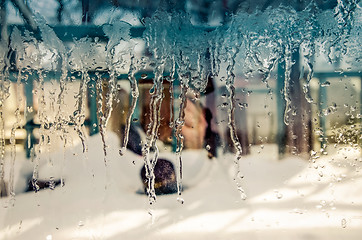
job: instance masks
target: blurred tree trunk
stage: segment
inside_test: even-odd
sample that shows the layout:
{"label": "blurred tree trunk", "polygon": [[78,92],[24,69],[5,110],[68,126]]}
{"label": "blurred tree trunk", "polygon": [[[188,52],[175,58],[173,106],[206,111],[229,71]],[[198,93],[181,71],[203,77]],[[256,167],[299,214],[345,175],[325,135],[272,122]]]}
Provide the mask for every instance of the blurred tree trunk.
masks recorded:
{"label": "blurred tree trunk", "polygon": [[5,181],[1,179],[0,180],[0,198],[8,196],[7,191],[7,185]]}
{"label": "blurred tree trunk", "polygon": [[294,155],[308,155],[312,147],[312,139],[311,116],[311,106],[307,101],[301,85],[303,81],[302,81],[301,77],[302,75],[300,69],[301,69],[300,62],[299,52],[297,49],[292,55],[292,62],[295,62],[291,69],[289,89],[289,95],[291,102],[291,110],[286,114],[289,119],[289,125],[285,125],[285,146],[283,154],[290,153]]}

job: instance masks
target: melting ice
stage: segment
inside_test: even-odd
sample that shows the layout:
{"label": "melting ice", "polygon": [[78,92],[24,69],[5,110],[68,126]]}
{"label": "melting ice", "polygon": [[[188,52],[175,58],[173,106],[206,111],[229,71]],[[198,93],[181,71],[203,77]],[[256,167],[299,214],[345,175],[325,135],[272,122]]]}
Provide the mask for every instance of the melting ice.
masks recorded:
{"label": "melting ice", "polygon": [[[145,20],[145,28],[143,39],[151,56],[146,60],[135,52],[136,44],[130,36],[131,25],[117,20],[103,26],[103,31],[108,40],[104,46],[95,39],[85,38],[74,41],[70,44],[61,41],[50,26],[39,15],[35,19],[41,32],[41,39],[36,39],[31,32],[22,33],[16,28],[12,31],[10,49],[17,54],[18,87],[26,80],[24,74],[37,74],[36,90],[38,94],[40,131],[40,146],[45,146],[50,143],[54,133],[66,142],[68,132],[75,130],[83,145],[83,152],[87,151],[85,127],[86,98],[87,86],[94,80],[96,89],[98,123],[104,146],[104,162],[107,163],[106,129],[117,97],[117,77],[126,71],[131,88],[131,102],[123,135],[121,155],[128,143],[131,121],[136,108],[139,95],[137,73],[144,69],[145,61],[152,67],[153,75],[152,95],[150,105],[150,123],[147,128],[147,137],[142,147],[142,152],[148,180],[148,195],[151,203],[156,200],[154,167],[158,159],[159,151],[156,144],[161,118],[160,111],[163,98],[163,81],[167,75],[171,87],[170,91],[173,96],[174,80],[178,77],[180,94],[176,107],[172,106],[171,111],[170,125],[173,129],[176,141],[178,195],[182,193],[182,151],[184,147],[184,138],[181,130],[185,122],[186,94],[191,90],[199,94],[205,91],[209,77],[225,85],[227,90],[227,124],[229,128],[230,136],[236,152],[235,161],[236,168],[235,181],[242,198],[246,198],[242,185],[239,162],[242,157],[242,150],[235,123],[235,81],[236,69],[247,77],[262,75],[261,80],[273,95],[268,80],[278,64],[283,64],[285,71],[285,83],[282,93],[285,103],[284,123],[289,124],[292,110],[291,85],[291,73],[295,63],[294,54],[298,52],[305,63],[307,75],[303,88],[306,100],[310,103],[315,102],[310,93],[310,83],[314,74],[314,55],[323,55],[332,65],[341,57],[348,57],[348,62],[359,65],[361,60],[361,39],[359,35],[361,28],[361,10],[356,1],[339,1],[335,8],[330,10],[322,10],[312,3],[301,12],[289,7],[270,8],[250,14],[241,12],[232,16],[230,21],[222,26],[214,28],[205,28],[192,24],[188,15],[181,13],[156,12],[153,16]],[[0,181],[4,181],[4,153],[5,145],[3,107],[4,101],[9,97],[9,60],[6,53],[10,50],[1,41],[0,78]],[[58,85],[53,98],[45,99],[44,77],[51,71],[59,72],[57,79]],[[80,79],[78,91],[74,96],[75,103],[69,114],[65,109],[65,96],[69,91],[69,85],[75,76]],[[12,129],[12,165],[15,159],[15,130],[20,127],[19,105],[14,112],[18,119]],[[53,106],[54,116],[48,116],[44,109],[48,106]],[[36,186],[37,172],[37,164],[35,164],[33,180]],[[31,45],[33,54],[28,55],[26,47]],[[26,100],[19,97],[18,104]],[[219,78],[223,73],[227,73],[225,78]],[[14,183],[10,180],[11,190]],[[96,70],[95,76],[90,74]],[[42,151],[39,146],[38,153]]]}

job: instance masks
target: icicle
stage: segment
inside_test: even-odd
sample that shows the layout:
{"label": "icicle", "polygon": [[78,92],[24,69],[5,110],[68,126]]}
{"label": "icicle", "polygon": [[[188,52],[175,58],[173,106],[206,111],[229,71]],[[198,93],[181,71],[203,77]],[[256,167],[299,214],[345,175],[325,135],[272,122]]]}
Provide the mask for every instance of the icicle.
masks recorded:
{"label": "icicle", "polygon": [[316,52],[315,50],[316,46],[315,41],[316,43],[316,38],[319,34],[320,30],[321,30],[317,23],[316,15],[317,13],[315,5],[311,5],[302,12],[306,12],[307,17],[306,22],[305,33],[303,37],[303,42],[301,45],[301,49],[303,53],[303,58],[305,63],[307,67],[308,73],[307,72],[306,82],[303,87],[303,91],[305,95],[305,98],[309,104],[315,102],[311,96],[310,89],[310,83],[313,77],[314,72],[313,61]]}
{"label": "icicle", "polygon": [[[48,50],[52,52],[55,58],[53,61],[59,65],[55,65],[54,70],[56,70],[60,64],[60,69],[61,75],[59,79],[59,87],[60,91],[56,99],[54,95],[55,91],[49,93],[51,94],[50,101],[51,99],[50,106],[51,111],[56,111],[55,118],[51,120],[47,117],[44,111],[46,106],[46,102],[45,98],[43,72],[39,70],[39,84],[41,88],[40,94],[38,100],[40,103],[39,115],[40,125],[39,133],[41,135],[37,151],[40,154],[35,159],[33,174],[33,186],[36,192],[40,189],[37,183],[39,163],[42,152],[42,148],[45,147],[46,153],[48,160],[48,164],[50,164],[51,173],[49,177],[49,185],[52,190],[55,186],[55,181],[53,176],[54,166],[52,158],[49,157],[51,141],[50,134],[60,131],[60,137],[64,142],[67,137],[67,130],[69,122],[69,116],[66,116],[64,111],[65,101],[65,95],[67,90],[68,80],[68,51],[63,43],[55,33],[53,29],[49,27],[43,17],[36,13],[35,20],[37,21],[41,34],[44,46],[48,48]],[[54,109],[57,104],[58,110]]]}
{"label": "icicle", "polygon": [[129,70],[128,76],[131,86],[131,92],[132,98],[130,111],[128,112],[126,124],[125,129],[123,146],[121,151],[120,152],[121,156],[122,155],[122,151],[125,151],[127,147],[129,137],[129,133],[131,124],[132,117],[136,107],[139,95],[139,91],[137,81],[134,75],[137,69],[135,66],[134,60],[134,56],[132,54]]}
{"label": "icicle", "polygon": [[20,93],[21,89],[22,71],[23,70],[19,70],[18,73],[17,81],[16,86],[16,109],[14,113],[16,118],[16,122],[13,125],[11,131],[10,143],[11,145],[11,161],[10,166],[9,187],[9,192],[12,198],[12,203],[14,206],[15,197],[14,174],[15,168],[14,170],[16,158],[16,140],[15,135],[16,131],[20,126],[21,121],[20,116],[20,103],[22,102],[22,98]]}
{"label": "icicle", "polygon": [[3,42],[0,42],[0,79],[0,196],[3,196],[7,194],[7,189],[2,189],[5,185],[5,144],[5,126],[4,113],[3,113],[5,101],[9,96],[9,89],[10,85],[8,79],[8,61],[6,57],[8,50],[7,44]]}
{"label": "icicle", "polygon": [[[115,67],[113,65],[111,61],[109,80],[107,83],[107,87],[105,97],[101,96],[104,91],[104,89],[102,90],[101,89],[103,88],[102,82],[99,78],[97,82],[97,94],[99,96],[98,100],[98,104],[100,111],[98,111],[98,117],[100,132],[103,144],[104,160],[105,165],[107,165],[107,161],[106,159],[107,155],[106,132],[106,128],[111,114],[113,110],[113,105],[114,93],[116,89],[115,85],[116,85]],[[113,53],[112,52],[111,57],[113,60]],[[103,100],[105,100],[105,104],[104,105]],[[100,92],[98,92],[98,90],[101,90]]]}
{"label": "icicle", "polygon": [[[158,148],[156,144],[156,141],[158,137],[158,131],[161,120],[160,111],[161,113],[161,106],[163,99],[163,90],[164,70],[166,61],[168,61],[174,50],[171,46],[175,46],[175,39],[168,35],[174,36],[172,31],[167,31],[166,25],[171,24],[170,20],[165,13],[159,12],[146,24],[146,30],[144,34],[149,48],[153,50],[153,56],[155,60],[154,77],[154,84],[150,92],[151,93],[150,110],[150,122],[146,134],[147,135],[146,140],[142,148],[142,155],[143,155],[146,172],[146,176],[148,180],[147,192],[150,204],[152,204],[156,201],[156,197],[154,185],[155,178],[154,171],[158,158]],[[176,69],[171,69],[173,76]],[[161,17],[166,19],[160,21]],[[173,62],[172,63],[172,68],[174,67]]]}
{"label": "icicle", "polygon": [[60,88],[60,92],[57,99],[58,109],[55,119],[55,123],[50,127],[56,130],[57,129],[64,129],[67,127],[66,123],[63,109],[65,104],[64,99],[67,86],[68,66],[68,52],[65,46],[55,33],[53,29],[47,25],[45,19],[39,14],[35,14],[35,19],[37,23],[40,30],[44,45],[56,56],[58,57],[58,62],[61,66],[61,76],[59,80]]}
{"label": "icicle", "polygon": [[239,46],[240,42],[240,34],[237,32],[233,32],[233,27],[235,23],[235,18],[227,32],[230,37],[226,39],[228,45],[225,47],[227,64],[226,73],[227,74],[226,79],[225,85],[228,92],[228,98],[229,102],[228,107],[228,127],[230,132],[230,136],[236,151],[236,157],[234,161],[235,167],[235,173],[234,180],[238,191],[239,191],[241,199],[245,200],[247,196],[241,185],[242,177],[240,171],[240,161],[242,157],[242,147],[237,134],[235,123],[235,90],[234,83],[235,77],[234,70],[236,61],[235,60],[240,50]]}
{"label": "icicle", "polygon": [[310,57],[306,56],[305,55],[305,60],[308,68],[308,72],[306,80],[306,84],[303,86],[303,90],[305,95],[305,97],[308,103],[313,103],[314,101],[312,97],[311,98],[310,89],[310,82],[313,76],[314,72],[313,64],[311,62]]}
{"label": "icicle", "polygon": [[45,140],[47,132],[45,128],[49,128],[49,119],[47,119],[45,111],[46,107],[45,93],[44,88],[44,78],[43,73],[41,69],[39,69],[38,72],[38,79],[36,88],[37,90],[39,106],[38,112],[38,116],[40,124],[39,132],[40,136],[39,143],[37,146],[37,148],[36,152],[38,153],[34,159],[34,163],[32,179],[32,185],[35,192],[38,192],[40,188],[38,184],[39,169],[40,157],[42,152],[42,148],[46,142]]}
{"label": "icicle", "polygon": [[219,36],[219,34],[215,34],[210,36],[211,37],[209,41],[208,42],[210,47],[209,49],[211,64],[211,72],[213,76],[218,76],[218,75],[220,71],[220,66],[221,62],[218,56],[220,56],[220,43],[221,39],[217,36]]}
{"label": "icicle", "polygon": [[[177,191],[179,196],[181,196],[182,192],[182,158],[181,154],[184,146],[184,137],[182,133],[182,127],[184,126],[185,120],[185,112],[187,101],[186,95],[188,90],[189,76],[188,76],[182,75],[184,76],[180,76],[180,82],[181,92],[180,97],[181,101],[179,109],[179,113],[178,117],[175,121],[175,125],[176,147],[176,156],[177,162],[176,166],[177,172],[176,177],[177,175]],[[183,200],[179,198],[178,200],[182,202]]]}
{"label": "icicle", "polygon": [[285,54],[284,58],[285,64],[285,79],[283,92],[285,103],[284,119],[284,123],[287,125],[289,125],[289,113],[291,110],[291,103],[290,92],[290,88],[291,70],[293,64],[292,61],[292,55],[291,50],[289,44],[287,44],[285,50]]}
{"label": "icicle", "polygon": [[[163,81],[164,63],[161,62],[156,66],[155,71],[155,76],[153,88],[153,92],[151,93],[150,110],[150,122],[148,126],[147,133],[146,141],[142,148],[142,153],[144,160],[146,172],[146,176],[148,180],[148,186],[147,191],[149,199],[150,204],[153,204],[156,200],[155,188],[154,187],[155,181],[154,168],[156,165],[158,159],[159,151],[156,142],[158,134],[158,130],[160,125],[161,118],[160,114],[163,97]],[[150,156],[153,151],[153,157]]]}
{"label": "icicle", "polygon": [[169,82],[170,82],[169,92],[170,96],[170,117],[169,121],[170,123],[169,127],[172,128],[174,127],[174,113],[173,115],[174,109],[174,82],[176,70],[176,67],[175,56],[172,56],[171,59],[172,64],[171,67]]}
{"label": "icicle", "polygon": [[229,95],[228,97],[229,101],[228,118],[228,125],[230,132],[230,136],[235,148],[236,152],[236,158],[234,162],[236,167],[236,174],[234,178],[237,188],[240,193],[241,199],[244,200],[247,198],[245,192],[241,186],[241,182],[242,178],[240,171],[240,160],[242,157],[242,149],[241,144],[237,135],[235,123],[235,91],[234,82],[235,76],[233,72],[235,65],[235,58],[238,52],[239,51],[237,47],[234,47],[228,50],[228,61],[227,74],[226,87],[228,91]]}
{"label": "icicle", "polygon": [[22,102],[22,98],[20,93],[21,89],[22,76],[23,70],[23,64],[25,56],[25,49],[23,41],[24,40],[19,30],[15,28],[11,35],[11,43],[10,45],[13,50],[16,51],[16,57],[18,61],[18,73],[16,85],[16,108],[14,114],[16,119],[11,129],[10,141],[11,149],[10,171],[9,178],[9,193],[11,197],[12,206],[15,204],[15,189],[14,176],[16,156],[16,132],[19,127],[21,122],[20,115],[20,103]]}
{"label": "icicle", "polygon": [[75,127],[75,129],[82,143],[83,151],[83,153],[87,151],[88,151],[85,140],[85,134],[83,129],[83,125],[85,120],[85,101],[86,97],[87,85],[90,80],[88,73],[83,69],[82,71],[82,75],[79,90],[79,92],[77,96],[77,108],[73,115],[74,119]]}
{"label": "icicle", "polygon": [[105,130],[111,114],[113,109],[113,101],[116,89],[116,68],[115,64],[120,60],[115,61],[115,48],[122,40],[126,41],[130,41],[130,31],[131,25],[125,22],[121,21],[114,20],[112,24],[108,24],[103,26],[102,28],[105,34],[109,39],[109,40],[106,46],[106,51],[107,53],[106,60],[109,70],[109,75],[108,88],[105,97],[106,102],[104,108],[100,108],[102,109],[101,117],[99,119],[99,126],[103,144],[104,160],[106,165],[107,147],[105,140],[106,140],[106,134]]}
{"label": "icicle", "polygon": [[[107,153],[106,150],[107,147],[105,139],[105,125],[104,121],[103,104],[103,82],[99,73],[96,73],[96,78],[97,76],[96,82],[97,102],[97,110],[98,108],[97,115],[99,125],[99,129],[103,145],[103,148],[104,156],[105,157]],[[106,160],[104,157],[104,160],[104,161],[106,165]]]}
{"label": "icicle", "polygon": [[65,120],[64,106],[65,104],[64,100],[65,94],[67,87],[68,67],[68,56],[61,52],[60,56],[61,64],[61,76],[59,80],[60,92],[58,95],[57,101],[58,109],[54,122],[53,127],[54,130],[61,129],[62,131],[62,138],[64,139],[66,138],[65,133],[65,129],[68,127],[67,124],[68,121]]}
{"label": "icicle", "polygon": [[75,110],[70,118],[71,122],[75,125],[74,129],[77,133],[81,141],[83,149],[83,153],[88,151],[86,142],[86,138],[84,130],[86,99],[87,87],[90,81],[90,77],[88,73],[88,69],[93,69],[94,62],[91,62],[95,60],[95,51],[96,43],[93,43],[91,39],[87,38],[81,38],[81,39],[74,41],[74,45],[71,51],[69,64],[72,70],[79,71],[80,79],[80,84],[78,94],[74,98],[76,99]]}
{"label": "icicle", "polygon": [[[113,103],[116,87],[116,75],[115,71],[114,66],[112,66],[110,72],[110,78],[108,82],[107,89],[108,87],[105,97],[105,107],[103,111],[103,120],[102,122],[103,126],[104,131],[106,128],[112,112],[113,110]],[[104,151],[105,157],[107,154],[106,155],[106,150],[107,146],[106,145],[104,136],[103,135]]]}
{"label": "icicle", "polygon": [[209,50],[211,66],[211,71],[212,75],[217,75],[215,74],[216,68],[215,70],[216,66],[216,57],[215,55],[216,43],[213,43],[210,39],[209,42],[210,48],[207,50]]}

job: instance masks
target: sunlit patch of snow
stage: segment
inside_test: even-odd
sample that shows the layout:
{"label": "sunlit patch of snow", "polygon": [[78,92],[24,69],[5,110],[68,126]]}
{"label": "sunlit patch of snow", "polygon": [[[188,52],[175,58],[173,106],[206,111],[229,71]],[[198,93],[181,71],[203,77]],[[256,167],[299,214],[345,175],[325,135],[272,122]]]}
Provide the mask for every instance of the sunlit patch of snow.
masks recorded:
{"label": "sunlit patch of snow", "polygon": [[[97,216],[87,221],[79,223],[76,230],[73,228],[69,229],[65,229],[62,231],[64,235],[65,239],[91,239],[95,237],[100,237],[106,239],[111,238],[128,231],[132,231],[132,230],[145,225],[150,222],[150,217],[147,211],[136,210],[116,211],[101,216]],[[159,217],[167,214],[167,211],[158,211],[157,216]]]}
{"label": "sunlit patch of snow", "polygon": [[36,217],[36,218],[21,220],[19,222],[12,225],[8,225],[7,227],[0,229],[0,239],[3,239],[14,238],[14,236],[16,236],[21,232],[23,233],[28,231],[42,224],[44,219],[41,217]]}

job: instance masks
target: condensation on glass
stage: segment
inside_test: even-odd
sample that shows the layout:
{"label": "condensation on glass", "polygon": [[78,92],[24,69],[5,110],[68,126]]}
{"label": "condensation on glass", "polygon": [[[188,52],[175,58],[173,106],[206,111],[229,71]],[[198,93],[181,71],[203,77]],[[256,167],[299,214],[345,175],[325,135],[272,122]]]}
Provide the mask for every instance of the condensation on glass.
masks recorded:
{"label": "condensation on glass", "polygon": [[[195,15],[181,11],[158,10],[140,20],[141,26],[135,26],[131,17],[120,18],[115,7],[110,13],[104,12],[95,17],[91,6],[90,15],[83,15],[82,21],[89,25],[52,25],[39,13],[24,17],[30,27],[19,25],[2,26],[2,38],[0,48],[0,186],[2,207],[15,208],[22,197],[47,191],[74,192],[75,199],[84,191],[98,190],[103,202],[112,202],[114,191],[124,191],[125,198],[135,196],[150,204],[148,215],[164,216],[156,207],[163,196],[171,196],[186,207],[188,200],[183,194],[210,180],[217,191],[219,174],[210,168],[216,167],[227,176],[227,182],[238,194],[241,203],[264,201],[265,207],[276,202],[294,198],[303,199],[309,194],[316,194],[305,183],[316,184],[326,191],[344,192],[338,184],[350,181],[361,188],[361,17],[361,7],[359,1],[345,1],[339,0],[330,9],[317,1],[296,8],[284,5],[267,7],[253,11],[243,5],[242,9],[212,23],[213,18],[199,13]],[[305,206],[287,206],[290,212],[307,215],[308,204],[325,216],[337,208],[339,196],[318,193],[315,198]],[[339,228],[362,225],[360,211],[338,219]],[[78,222],[78,228],[94,224],[92,214],[87,211],[85,219]],[[113,14],[104,25],[90,24],[89,16],[100,22],[105,14]],[[362,205],[361,198],[344,203],[352,208]],[[199,207],[198,202],[190,199],[190,209]],[[259,199],[262,189],[271,193]],[[252,222],[261,217],[254,211],[255,217],[250,215]],[[40,207],[44,203],[40,196],[36,201]],[[118,221],[119,216],[104,211]],[[201,219],[214,210],[210,207]],[[221,213],[230,209],[216,208]],[[219,198],[228,198],[222,191]],[[196,6],[189,3],[190,12]],[[278,182],[283,175],[290,177]],[[50,201],[48,209],[55,209]],[[217,9],[217,0],[211,8]],[[45,235],[46,239],[52,239],[52,235]]]}

